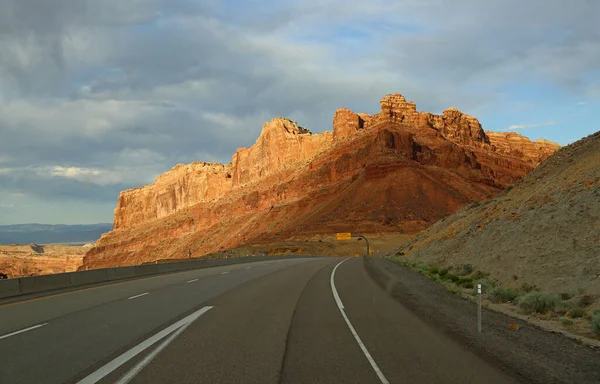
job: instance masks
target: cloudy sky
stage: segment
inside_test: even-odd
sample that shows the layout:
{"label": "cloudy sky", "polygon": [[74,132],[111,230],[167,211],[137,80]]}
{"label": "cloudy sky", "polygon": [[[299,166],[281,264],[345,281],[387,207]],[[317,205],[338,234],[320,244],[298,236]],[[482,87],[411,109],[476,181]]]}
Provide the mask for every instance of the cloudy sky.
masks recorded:
{"label": "cloudy sky", "polygon": [[596,111],[600,111],[600,1],[594,0],[352,0],[0,0],[0,224],[29,223],[84,223],[111,222],[119,191],[148,183],[175,164],[196,161],[229,161],[236,148],[254,144],[264,122],[275,116],[286,116],[317,133],[330,129],[334,109],[341,107],[374,114],[379,111],[379,98],[398,91],[417,104],[418,109],[439,113],[451,105],[479,118],[486,130],[513,130],[534,139],[543,137],[565,145],[598,130]]}

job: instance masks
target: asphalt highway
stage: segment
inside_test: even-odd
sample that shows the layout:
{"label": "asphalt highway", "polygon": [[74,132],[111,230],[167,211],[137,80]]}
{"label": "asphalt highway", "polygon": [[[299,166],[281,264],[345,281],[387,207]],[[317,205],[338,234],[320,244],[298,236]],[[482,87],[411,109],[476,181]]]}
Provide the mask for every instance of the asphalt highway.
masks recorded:
{"label": "asphalt highway", "polygon": [[442,333],[426,324],[387,294],[368,276],[361,259],[301,258],[230,265],[134,280],[0,305],[0,383],[358,383],[517,383],[513,379]]}

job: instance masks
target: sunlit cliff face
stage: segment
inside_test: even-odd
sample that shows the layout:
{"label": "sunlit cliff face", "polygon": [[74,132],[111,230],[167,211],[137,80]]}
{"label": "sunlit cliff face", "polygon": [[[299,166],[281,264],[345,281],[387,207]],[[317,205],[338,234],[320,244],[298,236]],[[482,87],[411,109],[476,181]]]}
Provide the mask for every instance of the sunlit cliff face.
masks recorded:
{"label": "sunlit cliff face", "polygon": [[487,135],[476,118],[452,108],[439,115],[416,111],[416,105],[398,94],[381,99],[381,112],[374,115],[358,114],[346,109],[335,111],[332,131],[314,135],[288,119],[276,118],[264,125],[261,135],[252,147],[239,149],[230,164],[198,163],[179,165],[157,178],[154,184],[121,193],[115,213],[115,232],[103,236],[97,247],[88,254],[85,262],[92,265],[126,264],[155,258],[177,258],[181,252],[203,254],[270,237],[281,239],[297,233],[324,233],[360,228],[364,232],[418,232],[465,204],[490,197],[527,174],[544,158],[559,147],[546,141],[534,144],[524,137],[522,142],[503,135]]}

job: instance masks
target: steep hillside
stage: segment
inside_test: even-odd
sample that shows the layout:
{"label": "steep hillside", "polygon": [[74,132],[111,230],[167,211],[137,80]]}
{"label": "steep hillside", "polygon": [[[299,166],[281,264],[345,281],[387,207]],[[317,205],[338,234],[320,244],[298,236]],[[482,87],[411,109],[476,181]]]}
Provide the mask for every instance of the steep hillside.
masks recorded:
{"label": "steep hillside", "polygon": [[541,158],[545,158],[559,147],[553,143],[532,143],[522,136],[522,146],[504,135],[489,137],[476,119],[452,108],[439,115],[416,111],[416,105],[398,94],[381,99],[381,112],[374,115],[358,114],[346,109],[335,111],[333,131],[315,135],[290,120],[277,118],[265,124],[255,146],[238,150],[230,164],[197,163],[177,166],[157,179],[154,184],[121,193],[115,213],[115,230],[101,238],[97,247],[89,252],[84,261],[87,267],[133,264],[160,259],[197,256],[250,244],[281,240],[300,235],[327,234],[343,231],[374,233],[396,232],[416,233],[469,202],[488,199],[531,172]]}
{"label": "steep hillside", "polygon": [[409,259],[429,263],[438,263],[444,265],[472,264],[475,269],[489,272],[505,286],[519,286],[524,283],[557,293],[600,295],[600,131],[567,147],[562,148],[511,189],[484,203],[476,203],[438,222],[407,244],[403,249]]}

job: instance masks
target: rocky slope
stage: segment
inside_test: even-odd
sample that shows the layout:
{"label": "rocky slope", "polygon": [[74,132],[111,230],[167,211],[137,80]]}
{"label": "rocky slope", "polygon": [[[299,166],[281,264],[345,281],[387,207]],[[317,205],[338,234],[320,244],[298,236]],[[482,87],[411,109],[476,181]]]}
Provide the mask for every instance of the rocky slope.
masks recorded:
{"label": "rocky slope", "polygon": [[115,213],[114,231],[103,236],[85,258],[86,266],[128,265],[159,259],[202,255],[250,243],[284,239],[303,234],[330,234],[339,231],[374,233],[392,232],[415,233],[472,201],[488,199],[531,172],[538,162],[557,149],[558,145],[547,142],[533,143],[520,135],[518,141],[509,135],[488,135],[476,119],[452,108],[439,115],[416,111],[415,104],[396,93],[381,99],[381,113],[370,115],[342,109],[335,112],[332,131],[314,135],[288,119],[277,118],[265,124],[255,146],[238,150],[230,164],[197,163],[177,166],[157,179],[154,184],[121,193]]}
{"label": "rocky slope", "polygon": [[472,264],[475,269],[491,273],[491,277],[500,281],[503,285],[516,288],[525,283],[538,286],[542,290],[573,295],[583,294],[600,295],[600,131],[567,147],[562,148],[511,189],[482,204],[476,203],[435,224],[407,244],[403,250],[411,260],[446,265]]}

